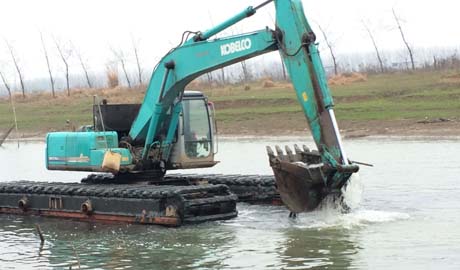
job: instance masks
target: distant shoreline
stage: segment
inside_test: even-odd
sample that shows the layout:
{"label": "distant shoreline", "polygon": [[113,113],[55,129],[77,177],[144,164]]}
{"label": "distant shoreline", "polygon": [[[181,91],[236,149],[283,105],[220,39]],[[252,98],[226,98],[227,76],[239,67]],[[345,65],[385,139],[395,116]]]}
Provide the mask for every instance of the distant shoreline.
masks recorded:
{"label": "distant shoreline", "polygon": [[[334,108],[343,139],[381,136],[443,138],[460,136],[460,70],[452,70],[407,72],[375,74],[347,74],[328,80],[330,85],[335,104]],[[231,84],[221,85],[205,84],[199,81],[190,83],[187,89],[202,91],[215,106],[218,132],[223,136],[265,136],[269,137],[280,136],[310,136],[307,121],[291,84],[286,81],[273,81],[265,79],[244,84]],[[94,94],[108,100],[109,104],[140,104],[145,96],[146,87],[133,88],[91,89],[72,89],[70,97],[60,93],[55,99],[46,92],[28,95],[25,99],[19,97],[15,99],[20,138],[40,137],[44,139],[46,132],[70,130],[93,123],[93,100]],[[8,100],[0,98],[0,135],[12,126],[12,111]]]}
{"label": "distant shoreline", "polygon": [[[437,139],[460,139],[460,122],[456,121],[437,122],[429,123],[421,123],[405,120],[403,121],[386,121],[358,122],[352,122],[344,121],[340,124],[342,138],[346,140],[354,139],[367,138],[375,139],[382,138],[396,138],[436,140]],[[218,134],[221,138],[228,139],[235,138],[239,139],[249,138],[247,139],[282,137],[286,138],[291,137],[300,137],[311,138],[311,133],[307,130],[295,130],[281,129],[275,125],[266,125],[265,129],[252,130],[248,129],[240,130],[236,133],[234,129],[228,128],[221,130]],[[43,131],[31,132],[23,132],[19,131],[19,141],[45,141],[47,132]],[[14,142],[18,139],[14,131],[5,142]]]}

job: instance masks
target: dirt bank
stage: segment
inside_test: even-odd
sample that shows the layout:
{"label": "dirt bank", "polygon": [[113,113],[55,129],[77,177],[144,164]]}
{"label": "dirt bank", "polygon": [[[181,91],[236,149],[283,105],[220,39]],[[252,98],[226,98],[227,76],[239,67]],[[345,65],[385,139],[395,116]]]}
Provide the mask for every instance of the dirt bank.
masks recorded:
{"label": "dirt bank", "polygon": [[[423,122],[415,122],[412,120],[388,121],[365,121],[363,122],[343,120],[339,124],[341,132],[343,138],[348,139],[376,136],[417,137],[422,137],[435,140],[438,138],[460,138],[460,121],[446,121],[434,120]],[[289,119],[284,118],[280,119],[274,119],[269,124],[259,121],[247,121],[239,123],[219,124],[219,135],[227,137],[234,136],[295,136],[310,136],[310,132],[305,121],[299,121],[299,119]],[[45,140],[47,130],[33,132],[20,130],[18,135],[13,132],[8,139],[10,140],[18,138],[26,140]]]}
{"label": "dirt bank", "polygon": [[[435,137],[460,137],[460,122],[456,121],[445,121],[445,122],[434,120],[424,123],[411,120],[385,121],[358,121],[342,120],[339,124],[343,138],[355,138],[371,136],[397,136],[408,137],[412,136]],[[220,129],[221,134],[238,136],[239,135],[287,136],[292,135],[302,135],[309,133],[309,129],[305,127],[307,122],[301,123],[295,119],[274,119],[269,124],[258,121],[250,121],[234,125],[229,125]]]}

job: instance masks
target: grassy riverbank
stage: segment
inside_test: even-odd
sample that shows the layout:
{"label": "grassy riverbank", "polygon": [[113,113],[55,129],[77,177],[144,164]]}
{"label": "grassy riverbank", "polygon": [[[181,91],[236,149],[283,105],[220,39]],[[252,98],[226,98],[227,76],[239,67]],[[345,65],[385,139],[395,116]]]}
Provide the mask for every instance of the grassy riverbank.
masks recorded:
{"label": "grassy riverbank", "polygon": [[[460,135],[460,71],[425,72],[420,71],[413,73],[396,73],[361,76],[352,83],[346,75],[330,82],[336,106],[336,113],[341,128],[347,136],[385,135]],[[189,88],[204,91],[215,104],[220,132],[224,134],[285,135],[307,131],[307,125],[290,84],[267,81],[261,81],[245,85],[230,85],[222,87],[210,87],[193,83]],[[15,102],[20,132],[30,134],[42,134],[48,131],[68,129],[67,119],[75,126],[92,123],[91,110],[94,94],[108,99],[110,103],[132,103],[141,102],[144,94],[144,89],[102,89],[97,90],[74,90],[70,98],[63,94],[53,99],[49,93],[31,94],[24,99],[16,97]],[[10,104],[3,98],[0,102],[0,133],[7,129],[13,118]]]}

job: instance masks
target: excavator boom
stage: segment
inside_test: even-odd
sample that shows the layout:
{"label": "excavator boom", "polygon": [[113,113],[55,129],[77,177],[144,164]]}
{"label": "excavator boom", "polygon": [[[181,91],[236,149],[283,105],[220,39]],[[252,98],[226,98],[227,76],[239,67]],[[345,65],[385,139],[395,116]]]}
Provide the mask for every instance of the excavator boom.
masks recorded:
{"label": "excavator boom", "polygon": [[[274,0],[276,15],[276,28],[272,30],[266,29],[246,34],[210,40],[211,37],[232,25],[256,13],[256,10],[272,1],[266,1],[256,8],[250,7],[211,29],[196,34],[182,45],[174,49],[162,59],[154,72],[139,114],[133,124],[130,135],[133,140],[143,140],[145,144],[142,158],[146,158],[152,145],[162,145],[161,159],[168,160],[180,111],[181,97],[186,85],[202,74],[272,51],[279,50],[287,69],[299,102],[305,115],[318,150],[321,166],[313,168],[294,165],[302,160],[301,155],[308,155],[302,151],[293,155],[285,154],[278,149],[277,155],[269,148],[270,163],[273,168],[282,195],[287,203],[291,210],[299,212],[312,208],[316,203],[304,203],[312,186],[317,186],[317,193],[326,194],[331,189],[337,190],[344,186],[353,172],[358,171],[358,166],[349,162],[344,149],[333,109],[334,105],[316,43],[316,37],[305,17],[301,0]],[[322,196],[318,196],[317,200],[321,201]],[[291,192],[301,193],[295,196]],[[291,199],[297,196],[301,199]]]}

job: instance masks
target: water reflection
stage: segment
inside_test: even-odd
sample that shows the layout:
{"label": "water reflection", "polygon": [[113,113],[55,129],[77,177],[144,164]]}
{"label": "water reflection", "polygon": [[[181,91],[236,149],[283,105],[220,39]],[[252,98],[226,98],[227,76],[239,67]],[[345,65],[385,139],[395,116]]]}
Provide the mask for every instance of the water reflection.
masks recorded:
{"label": "water reflection", "polygon": [[358,243],[353,242],[349,235],[349,231],[341,228],[313,229],[304,229],[295,228],[289,229],[284,232],[286,239],[284,246],[283,259],[284,269],[348,269],[352,264],[353,256],[358,252],[359,248]]}
{"label": "water reflection", "polygon": [[[0,269],[68,269],[71,264],[75,270],[79,260],[82,269],[137,269],[297,269],[316,268],[339,269],[348,268],[371,269],[385,269],[396,266],[402,269],[439,268],[459,269],[459,210],[460,168],[459,141],[445,141],[367,140],[344,141],[356,160],[374,163],[374,168],[362,167],[360,173],[364,188],[363,199],[359,210],[346,215],[325,211],[318,211],[302,215],[295,221],[287,219],[288,212],[284,207],[238,205],[239,216],[233,220],[172,229],[154,226],[93,224],[66,220],[0,215]],[[0,181],[27,179],[34,180],[77,181],[85,174],[45,171],[43,158],[44,144],[23,144],[19,150],[15,144],[6,144],[0,150]],[[271,143],[251,140],[231,140],[220,142],[220,165],[201,173],[271,173],[265,154],[265,144],[284,144],[284,139],[277,139]],[[46,241],[42,249],[34,227],[34,223],[39,223],[45,233]],[[411,247],[403,249],[394,247]]]}
{"label": "water reflection", "polygon": [[[153,226],[108,224],[80,222],[40,217],[4,216],[0,219],[0,264],[16,268],[32,267],[37,268],[56,268],[91,269],[95,268],[112,269],[198,269],[301,269],[314,268],[343,269],[351,266],[353,257],[359,250],[358,244],[353,242],[349,235],[349,229],[339,228],[298,228],[306,221],[294,222],[287,219],[285,210],[279,207],[244,206],[240,209],[243,213],[242,217],[227,222],[215,222],[179,228],[168,228]],[[34,227],[36,223],[40,223],[46,239],[44,246],[40,248],[40,241]]]}
{"label": "water reflection", "polygon": [[[0,218],[0,239],[4,240],[0,244],[0,264],[18,268],[28,266],[49,268],[58,267],[68,268],[69,266],[85,268],[124,269],[128,268],[141,269],[194,269],[201,267],[221,268],[222,257],[216,257],[216,254],[222,254],[234,242],[233,228],[211,224],[186,227],[175,229],[154,226],[94,224],[84,222],[66,221],[48,218],[8,216]],[[45,245],[40,249],[40,241],[32,225],[39,222],[46,237]]]}

